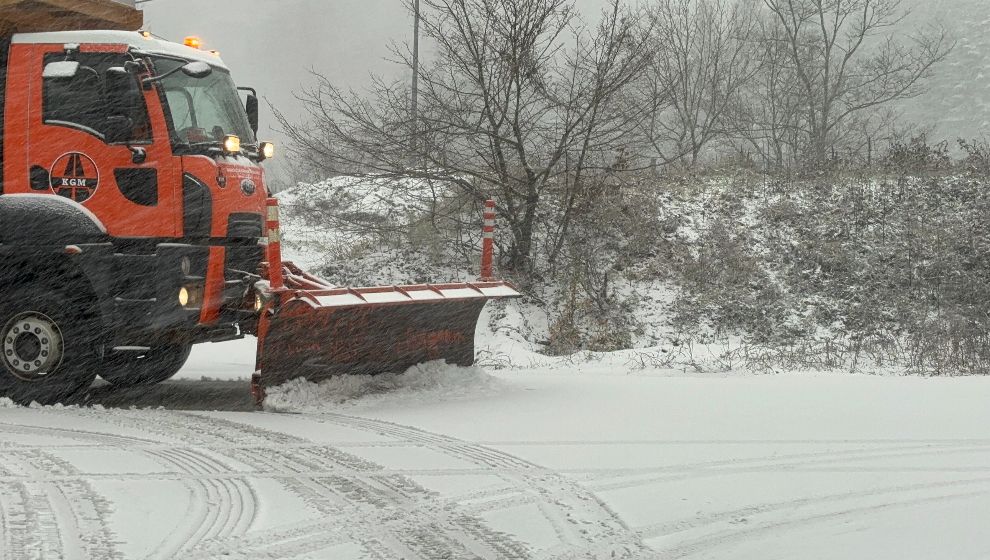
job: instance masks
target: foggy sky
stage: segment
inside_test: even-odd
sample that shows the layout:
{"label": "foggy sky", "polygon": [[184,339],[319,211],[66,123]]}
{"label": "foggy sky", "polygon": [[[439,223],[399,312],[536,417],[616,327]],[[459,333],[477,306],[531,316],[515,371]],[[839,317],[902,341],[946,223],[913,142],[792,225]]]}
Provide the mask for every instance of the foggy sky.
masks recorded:
{"label": "foggy sky", "polygon": [[[405,42],[412,38],[412,21],[401,0],[154,0],[144,5],[147,28],[168,39],[179,41],[187,35],[200,35],[210,49],[219,49],[239,84],[257,87],[262,96],[291,116],[301,115],[300,105],[292,93],[313,82],[308,70],[315,69],[339,86],[362,87],[371,72],[400,79],[403,69],[386,61],[389,41]],[[945,138],[986,136],[990,123],[990,56],[990,0],[907,0],[903,6],[915,9],[910,26],[922,26],[938,19],[946,23],[960,44],[947,62],[939,67],[931,92],[901,106],[909,121],[931,126]],[[575,0],[585,18],[593,20],[605,4],[605,0]],[[272,131],[273,120],[264,106],[261,137],[283,140]]]}
{"label": "foggy sky", "polygon": [[[225,62],[229,65],[238,84],[256,87],[261,95],[289,114],[299,114],[292,94],[304,85],[312,83],[308,70],[313,69],[326,75],[339,84],[361,86],[370,72],[395,74],[396,70],[382,59],[389,54],[386,47],[389,38],[401,39],[407,25],[406,15],[394,0],[192,0],[155,0],[145,5],[146,28],[167,39],[178,41],[189,35],[198,35],[203,39],[207,48],[219,50]],[[261,136],[273,123],[271,118],[263,119]]]}
{"label": "foggy sky", "polygon": [[[399,78],[403,69],[387,61],[389,41],[407,42],[412,37],[412,21],[400,0],[153,0],[144,5],[146,28],[169,40],[180,41],[187,35],[198,35],[203,39],[207,48],[219,50],[224,61],[229,65],[238,84],[256,87],[260,94],[289,115],[298,115],[301,111],[292,93],[311,83],[310,68],[325,75],[336,85],[359,87],[367,83],[370,73]],[[578,0],[578,5],[590,15],[599,11],[605,0]],[[263,117],[261,136],[271,135],[272,119]]]}

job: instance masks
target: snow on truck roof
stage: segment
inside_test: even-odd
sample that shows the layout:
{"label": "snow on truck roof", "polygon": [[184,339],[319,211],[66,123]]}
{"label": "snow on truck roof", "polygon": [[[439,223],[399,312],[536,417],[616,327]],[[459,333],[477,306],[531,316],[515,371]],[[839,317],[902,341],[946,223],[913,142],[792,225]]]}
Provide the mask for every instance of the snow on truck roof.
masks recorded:
{"label": "snow on truck roof", "polygon": [[139,32],[125,31],[111,31],[67,31],[15,34],[12,38],[12,43],[19,44],[79,44],[126,45],[131,48],[149,53],[181,58],[193,61],[201,61],[225,70],[229,70],[219,56],[211,52],[193,48],[185,45],[164,40],[153,37],[147,37]]}

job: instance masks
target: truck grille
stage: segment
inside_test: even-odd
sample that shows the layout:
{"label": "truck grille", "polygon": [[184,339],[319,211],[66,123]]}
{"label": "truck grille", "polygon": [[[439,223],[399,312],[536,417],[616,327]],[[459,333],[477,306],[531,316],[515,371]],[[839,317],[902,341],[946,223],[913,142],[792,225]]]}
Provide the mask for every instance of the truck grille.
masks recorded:
{"label": "truck grille", "polygon": [[263,236],[263,230],[262,215],[251,213],[235,213],[230,215],[228,220],[227,237],[237,239],[251,239],[256,240]]}

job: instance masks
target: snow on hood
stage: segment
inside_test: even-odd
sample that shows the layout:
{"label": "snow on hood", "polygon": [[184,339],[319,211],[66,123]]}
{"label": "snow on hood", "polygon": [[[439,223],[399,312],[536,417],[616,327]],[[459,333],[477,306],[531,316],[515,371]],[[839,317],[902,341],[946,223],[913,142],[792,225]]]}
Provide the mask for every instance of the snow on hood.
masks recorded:
{"label": "snow on hood", "polygon": [[449,365],[442,361],[436,361],[412,367],[403,374],[396,374],[339,376],[316,384],[303,379],[295,379],[267,391],[265,409],[272,412],[316,412],[339,408],[341,404],[369,404],[402,403],[406,405],[435,403],[440,401],[488,396],[499,392],[504,386],[501,381],[477,367],[459,367]]}

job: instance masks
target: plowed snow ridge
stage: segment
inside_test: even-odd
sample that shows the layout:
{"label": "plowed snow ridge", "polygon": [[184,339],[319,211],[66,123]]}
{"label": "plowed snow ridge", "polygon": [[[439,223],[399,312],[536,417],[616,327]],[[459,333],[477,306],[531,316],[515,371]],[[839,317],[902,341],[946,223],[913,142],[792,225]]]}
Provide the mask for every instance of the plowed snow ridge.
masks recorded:
{"label": "plowed snow ridge", "polygon": [[304,379],[296,379],[268,390],[265,402],[265,409],[274,412],[293,412],[326,410],[340,404],[360,399],[364,405],[389,402],[418,403],[462,397],[481,397],[493,394],[504,388],[504,384],[480,368],[474,367],[465,368],[448,365],[440,360],[412,367],[403,374],[340,376],[315,384]]}

